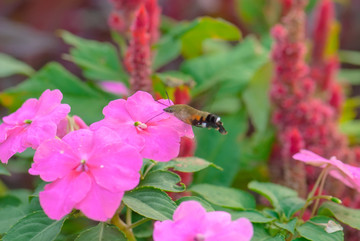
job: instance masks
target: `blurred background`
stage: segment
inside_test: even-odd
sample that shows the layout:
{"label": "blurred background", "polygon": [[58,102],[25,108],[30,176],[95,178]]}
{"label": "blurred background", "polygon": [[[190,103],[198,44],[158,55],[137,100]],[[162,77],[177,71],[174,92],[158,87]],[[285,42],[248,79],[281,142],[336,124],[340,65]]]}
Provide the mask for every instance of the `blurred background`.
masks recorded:
{"label": "blurred background", "polygon": [[[107,20],[112,8],[111,2],[102,0],[65,0],[59,1],[37,0],[0,0],[0,52],[6,53],[26,62],[34,68],[38,69],[51,60],[59,61],[75,74],[80,72],[77,68],[69,62],[62,59],[61,54],[68,52],[68,47],[56,34],[57,29],[65,29],[81,37],[105,41],[112,41]],[[281,15],[281,4],[285,0],[176,0],[159,0],[164,16],[178,20],[191,20],[197,17],[206,15],[223,18],[237,25],[241,30],[243,35],[253,34],[260,35],[268,33],[271,26],[278,22]],[[341,25],[340,38],[340,48],[348,50],[360,50],[359,40],[360,36],[360,16],[358,12],[360,8],[360,0],[336,0],[336,17]],[[15,76],[0,80],[0,89],[15,85],[25,77]],[[317,0],[311,0],[307,8],[309,13],[308,22],[310,32],[313,18],[312,10]]]}

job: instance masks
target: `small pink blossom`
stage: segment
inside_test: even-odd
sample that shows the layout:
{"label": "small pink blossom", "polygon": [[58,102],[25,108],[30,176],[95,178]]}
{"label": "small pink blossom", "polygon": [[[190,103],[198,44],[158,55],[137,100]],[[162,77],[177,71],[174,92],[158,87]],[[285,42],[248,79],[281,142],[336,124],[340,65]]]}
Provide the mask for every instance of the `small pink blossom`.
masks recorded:
{"label": "small pink blossom", "polygon": [[127,87],[123,83],[114,81],[103,81],[99,83],[100,87],[104,90],[108,92],[122,96],[127,96],[129,95],[129,91]]}
{"label": "small pink blossom", "polygon": [[360,192],[360,168],[346,164],[342,162],[334,157],[329,158],[331,159],[326,159],[310,151],[306,150],[302,150],[293,156],[294,159],[301,161],[307,164],[323,168],[329,166],[331,166],[330,175],[339,180],[348,186],[355,189]]}
{"label": "small pink blossom", "polygon": [[31,175],[40,175],[41,179],[51,183],[46,185],[43,191],[39,193],[40,203],[45,212],[50,218],[58,220],[69,213],[73,208],[81,210],[86,216],[92,219],[100,221],[105,221],[113,216],[120,204],[125,191],[132,189],[138,184],[140,176],[139,171],[142,165],[142,159],[135,148],[123,142],[119,136],[111,129],[104,127],[94,132],[87,129],[83,129],[71,132],[62,139],[53,139],[43,142],[36,151],[34,158],[34,162],[29,172]]}
{"label": "small pink blossom", "polygon": [[40,143],[48,139],[55,137],[58,123],[70,112],[70,106],[66,104],[61,104],[62,94],[59,90],[45,90],[38,100],[33,98],[29,99],[15,112],[3,118],[3,124],[0,125],[0,161],[7,164],[8,159],[18,152],[20,153],[29,147],[36,149]]}
{"label": "small pink blossom", "polygon": [[251,240],[253,233],[253,227],[250,221],[246,218],[242,218],[232,221],[229,213],[222,211],[207,212],[197,201],[186,201],[181,203],[174,213],[173,220],[157,221],[154,226],[154,233],[153,235],[154,241],[202,241],[246,241]]}
{"label": "small pink blossom", "polygon": [[179,153],[180,143],[180,139],[183,135],[193,139],[193,132],[191,126],[182,122],[173,116],[164,112],[163,110],[168,102],[168,100],[155,101],[150,94],[142,91],[138,91],[126,100],[120,99],[112,101],[104,108],[103,113],[105,117],[104,119],[91,125],[90,128],[94,130],[102,126],[106,126],[117,131],[124,139],[128,143],[136,147],[140,150],[140,154],[145,158],[152,159],[158,161],[164,162],[176,157]]}
{"label": "small pink blossom", "polygon": [[69,116],[66,117],[60,121],[57,127],[57,132],[56,136],[60,138],[62,138],[67,134],[72,131],[82,129],[87,129],[89,128],[85,122],[78,116],[75,115],[71,117]]}

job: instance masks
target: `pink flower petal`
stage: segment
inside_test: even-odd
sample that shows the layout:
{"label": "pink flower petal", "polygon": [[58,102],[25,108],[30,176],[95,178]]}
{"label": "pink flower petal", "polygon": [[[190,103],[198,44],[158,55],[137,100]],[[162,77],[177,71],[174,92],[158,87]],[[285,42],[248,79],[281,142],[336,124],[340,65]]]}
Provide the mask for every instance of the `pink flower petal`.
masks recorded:
{"label": "pink flower petal", "polygon": [[40,97],[38,103],[37,118],[40,119],[45,118],[51,121],[54,121],[56,124],[67,115],[70,111],[70,106],[66,104],[61,104],[61,101],[63,97],[62,93],[58,90],[57,89],[52,91],[48,90],[44,91]]}
{"label": "pink flower petal", "polygon": [[104,90],[108,92],[120,95],[129,95],[129,91],[127,87],[126,87],[124,83],[120,82],[112,81],[101,81],[99,84],[100,87]]}
{"label": "pink flower petal", "polygon": [[321,166],[325,164],[330,164],[330,161],[310,151],[306,150],[302,150],[294,155],[293,154],[293,158],[314,166]]}
{"label": "pink flower petal", "polygon": [[27,148],[23,146],[23,142],[24,136],[26,136],[27,135],[23,133],[23,128],[21,127],[16,127],[11,130],[12,134],[7,137],[1,144],[0,142],[0,159],[2,163],[7,163],[10,158],[16,153],[18,152],[20,153],[22,152]]}
{"label": "pink flower petal", "polygon": [[180,147],[180,137],[177,131],[171,128],[164,126],[158,127],[160,126],[150,126],[142,132],[142,136],[144,137],[145,141],[144,147],[141,152],[142,156],[145,158],[152,159],[161,162],[165,162],[170,160],[178,156]]}
{"label": "pink flower petal", "polygon": [[331,159],[326,159],[310,151],[306,150],[302,150],[293,156],[294,159],[304,162],[311,165],[323,167],[328,166],[332,168],[330,171],[330,175],[344,183],[346,185],[359,191],[360,191],[360,168],[345,164],[339,160],[334,157],[330,158]]}
{"label": "pink flower petal", "polygon": [[[254,233],[253,231],[253,227],[250,221],[246,218],[240,218],[240,219],[227,223],[226,228],[225,226],[223,230],[217,232],[217,233],[206,238],[207,241],[216,241],[220,240],[233,241],[250,241]],[[219,221],[219,226],[221,225]]]}
{"label": "pink flower petal", "polygon": [[124,123],[129,123],[133,124],[134,122],[126,108],[126,101],[123,99],[119,99],[117,100],[111,101],[108,105],[104,107],[103,112],[104,116],[107,118],[112,118],[112,120],[114,121],[114,125],[115,123],[120,125]]}
{"label": "pink flower petal", "polygon": [[[231,241],[250,241],[253,235],[253,228],[251,222],[245,218],[241,218],[235,221],[231,221],[231,217],[230,214],[222,211],[208,212],[196,201],[185,201],[180,204],[173,216],[174,221],[168,220],[161,222],[159,221],[155,222],[153,235],[154,241],[191,240],[222,241],[222,240]],[[174,234],[176,234],[176,238],[174,238]]]}
{"label": "pink flower petal", "polygon": [[165,114],[171,116],[167,119],[164,119],[160,121],[159,120],[159,125],[165,125],[170,126],[176,130],[182,138],[183,135],[189,138],[194,138],[194,134],[193,131],[192,126],[188,124],[183,122],[172,115],[168,113]]}
{"label": "pink flower petal", "polygon": [[36,148],[44,141],[55,137],[57,128],[57,125],[53,122],[44,122],[34,121],[27,129],[27,137],[24,141],[24,145],[31,147],[35,149]]}
{"label": "pink flower petal", "polygon": [[89,176],[84,172],[77,175],[70,175],[46,185],[44,191],[40,192],[39,195],[40,203],[45,212],[50,218],[54,219],[59,220],[70,212],[75,206],[75,204],[82,200],[88,193],[90,189],[91,185],[91,180]]}
{"label": "pink flower petal", "polygon": [[105,221],[111,218],[115,213],[121,202],[124,192],[111,192],[101,187],[94,183],[92,183],[92,187],[86,197],[79,203],[75,207],[80,210],[88,217],[94,220]]}
{"label": "pink flower petal", "polygon": [[42,143],[38,148],[35,153],[34,162],[28,172],[33,175],[39,175],[43,180],[48,182],[57,180],[58,178],[62,178],[67,175],[80,164],[81,159],[73,150],[73,148],[68,144],[62,141],[57,139],[53,139]]}
{"label": "pink flower petal", "polygon": [[64,136],[62,140],[72,147],[73,150],[76,150],[77,154],[81,159],[86,160],[88,159],[90,153],[91,153],[94,146],[93,139],[93,132],[87,129],[82,129],[68,133],[66,136]]}
{"label": "pink flower petal", "polygon": [[154,121],[156,115],[157,120],[169,118],[165,114],[159,115],[159,114],[163,113],[163,109],[167,107],[165,106],[164,106],[155,101],[151,95],[149,93],[141,91],[137,91],[136,93],[128,98],[126,104],[126,108],[130,115],[134,121],[139,121],[144,123],[149,121],[150,119]]}
{"label": "pink flower petal", "polygon": [[37,109],[37,105],[38,101],[37,99],[32,98],[27,100],[26,100],[20,108],[15,112],[7,116],[3,117],[3,119],[4,123],[9,124],[17,125],[25,123],[22,121],[27,120],[32,120],[35,115]]}
{"label": "pink flower petal", "polygon": [[173,215],[173,220],[176,221],[189,217],[193,216],[194,213],[202,219],[203,217],[206,213],[206,211],[200,203],[196,201],[185,201],[187,202],[182,202],[175,211]]}
{"label": "pink flower petal", "polygon": [[93,156],[89,159],[88,164],[91,165],[91,172],[95,179],[97,184],[106,189],[110,191],[116,192],[130,190],[136,187],[139,182],[140,178],[139,171],[142,165],[142,159],[140,155],[136,149],[123,143],[114,144],[110,145],[101,150],[98,150],[97,154]]}
{"label": "pink flower petal", "polygon": [[[153,237],[154,241],[177,241],[194,240],[193,233],[194,232],[190,232],[189,231],[190,235],[186,232],[185,234],[184,231],[177,227],[173,221],[169,220],[166,220],[161,222],[157,220],[154,224],[154,228]],[[189,228],[192,226],[186,226]],[[176,233],[176,235],[173,234]]]}

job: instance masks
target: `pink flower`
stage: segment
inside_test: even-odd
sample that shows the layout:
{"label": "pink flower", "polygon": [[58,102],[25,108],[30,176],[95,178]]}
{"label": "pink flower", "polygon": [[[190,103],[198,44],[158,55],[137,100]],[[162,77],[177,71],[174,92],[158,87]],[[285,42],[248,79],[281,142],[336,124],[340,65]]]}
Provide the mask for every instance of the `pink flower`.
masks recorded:
{"label": "pink flower", "polygon": [[57,132],[56,136],[60,138],[62,138],[67,134],[72,131],[82,129],[87,129],[89,128],[85,122],[78,116],[75,115],[71,117],[69,116],[66,117],[60,121],[57,127]]}
{"label": "pink flower", "polygon": [[[91,125],[90,128],[94,130],[102,126],[106,126],[117,131],[126,142],[136,147],[140,150],[140,154],[145,158],[151,159],[163,162],[174,158],[179,154],[180,140],[182,136],[193,138],[192,126],[184,123],[173,116],[164,112],[163,109],[166,108],[165,103],[167,104],[168,100],[155,101],[150,94],[142,91],[138,91],[126,100],[120,99],[112,101],[104,108],[103,113],[105,115],[104,119]],[[163,102],[164,104],[158,103]]]}
{"label": "pink flower", "polygon": [[181,203],[174,213],[173,217],[173,221],[169,220],[155,222],[153,235],[154,241],[191,241],[195,240],[208,241],[244,241],[251,240],[253,233],[253,228],[251,223],[247,218],[242,218],[232,221],[229,213],[222,211],[207,212],[197,201],[187,201]]}
{"label": "pink flower", "polygon": [[0,125],[0,161],[7,164],[8,159],[18,152],[21,153],[28,147],[37,148],[42,141],[55,137],[58,123],[70,112],[70,106],[66,104],[61,104],[62,94],[59,90],[45,90],[38,100],[33,98],[29,99],[15,112],[3,118],[3,124]]}
{"label": "pink flower", "polygon": [[360,192],[360,168],[346,164],[335,158],[337,157],[331,157],[330,159],[326,159],[310,151],[306,150],[302,150],[293,156],[294,159],[301,161],[307,164],[323,168],[327,166],[331,166],[330,175],[339,180],[348,186],[355,189]]}
{"label": "pink flower", "polygon": [[129,95],[129,91],[128,89],[123,83],[114,81],[103,81],[99,83],[100,88],[101,88],[106,91],[112,93],[122,96],[127,96]]}
{"label": "pink flower", "polygon": [[113,216],[120,204],[122,198],[125,191],[132,189],[138,184],[140,176],[139,171],[142,165],[142,159],[135,148],[122,142],[121,138],[111,129],[103,127],[94,132],[87,129],[83,129],[71,132],[62,139],[52,139],[45,142],[40,145],[35,153],[34,162],[29,172],[31,175],[39,175],[45,182],[53,182],[46,185],[44,191],[39,193],[40,203],[45,212],[50,218],[58,220],[70,212],[74,208],[81,210],[86,216],[92,219],[100,221],[105,221]]}

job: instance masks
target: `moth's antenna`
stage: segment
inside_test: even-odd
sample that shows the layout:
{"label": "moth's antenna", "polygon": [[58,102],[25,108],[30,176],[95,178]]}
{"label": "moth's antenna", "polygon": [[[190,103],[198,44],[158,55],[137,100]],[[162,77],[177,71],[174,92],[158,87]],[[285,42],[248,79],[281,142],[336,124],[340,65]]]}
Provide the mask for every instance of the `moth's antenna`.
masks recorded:
{"label": "moth's antenna", "polygon": [[170,99],[168,94],[166,90],[165,91],[165,92],[169,102],[169,107],[171,104]]}
{"label": "moth's antenna", "polygon": [[[145,122],[146,125],[150,120],[151,120],[161,115],[162,114],[166,113],[164,112],[162,112],[152,117]],[[160,101],[159,103],[161,103]]]}
{"label": "moth's antenna", "polygon": [[154,100],[160,104],[164,105],[165,106],[169,107],[169,106],[165,104],[158,101],[158,100]]}

